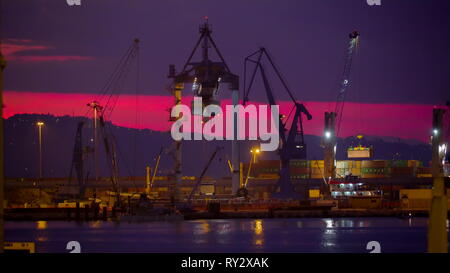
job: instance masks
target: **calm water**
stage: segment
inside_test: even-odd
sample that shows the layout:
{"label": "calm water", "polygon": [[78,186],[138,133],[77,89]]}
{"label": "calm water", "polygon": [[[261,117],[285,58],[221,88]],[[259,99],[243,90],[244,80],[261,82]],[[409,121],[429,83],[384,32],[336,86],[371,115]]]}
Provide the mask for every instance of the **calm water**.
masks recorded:
{"label": "calm water", "polygon": [[98,222],[82,223],[57,221],[49,222],[42,221],[34,222],[6,222],[5,227],[5,236],[7,241],[36,241],[37,252],[67,252],[66,245],[68,241],[78,241],[81,245],[81,252],[369,252],[366,248],[368,241],[378,241],[381,245],[381,252],[426,252],[427,218],[400,219],[396,218],[308,218],[306,219],[260,219],[203,220],[172,222],[126,223]]}

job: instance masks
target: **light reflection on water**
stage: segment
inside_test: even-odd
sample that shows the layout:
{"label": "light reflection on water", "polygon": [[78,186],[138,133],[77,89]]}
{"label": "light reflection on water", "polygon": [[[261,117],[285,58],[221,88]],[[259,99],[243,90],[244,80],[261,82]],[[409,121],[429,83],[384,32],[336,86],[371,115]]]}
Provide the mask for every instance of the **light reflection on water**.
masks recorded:
{"label": "light reflection on water", "polygon": [[304,219],[237,219],[215,220],[201,220],[174,222],[120,223],[98,221],[94,222],[84,223],[53,221],[25,222],[5,222],[5,236],[7,241],[36,241],[37,252],[66,252],[65,245],[68,241],[74,240],[79,241],[84,252],[366,252],[365,245],[370,241],[380,241],[384,252],[426,252],[427,218],[402,219],[394,218],[306,218]]}

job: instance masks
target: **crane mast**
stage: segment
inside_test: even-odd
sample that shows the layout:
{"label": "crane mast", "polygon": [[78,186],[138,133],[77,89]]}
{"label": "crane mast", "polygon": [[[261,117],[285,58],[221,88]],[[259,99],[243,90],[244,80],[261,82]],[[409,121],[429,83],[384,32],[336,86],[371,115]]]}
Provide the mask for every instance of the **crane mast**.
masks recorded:
{"label": "crane mast", "polygon": [[[336,177],[335,165],[336,145],[336,139],[339,134],[346,94],[346,90],[350,84],[350,77],[352,64],[358,41],[359,34],[356,30],[349,34],[349,39],[346,57],[343,71],[340,83],[339,91],[336,102],[336,106],[334,112],[325,112],[324,137],[323,143],[324,145],[324,176],[329,179]],[[329,189],[327,188],[324,195],[329,195]]]}
{"label": "crane mast", "polygon": [[[239,77],[231,72],[216,44],[212,37],[212,29],[206,16],[205,21],[200,27],[199,30],[200,35],[195,45],[183,67],[181,72],[177,73],[174,65],[170,65],[168,78],[173,80],[172,87],[176,105],[180,103],[183,89],[185,84],[192,84],[192,90],[195,97],[202,97],[203,107],[212,104],[219,104],[217,98],[217,94],[220,84],[227,84],[232,96],[232,103],[235,107],[239,101]],[[175,162],[174,167],[175,184],[170,187],[172,191],[171,196],[176,201],[179,197],[177,188],[181,184],[182,162],[182,141],[174,141],[175,152],[174,153]],[[231,144],[232,148],[232,194],[236,194],[239,188],[240,180],[240,170],[239,143],[236,137],[234,137]],[[194,57],[197,51],[201,51],[201,59],[194,62]],[[233,118],[235,126],[234,133],[237,137],[237,113]],[[212,50],[218,57],[218,61],[211,60],[210,54]],[[170,120],[174,121],[182,116]]]}
{"label": "crane mast", "polygon": [[263,56],[267,60],[287,93],[293,102],[294,115],[289,130],[287,128],[287,119],[285,120],[283,114],[278,117],[272,117],[279,120],[279,135],[281,144],[278,150],[281,164],[280,177],[272,197],[283,199],[302,199],[306,197],[301,194],[296,193],[291,182],[290,173],[290,161],[293,159],[306,159],[306,144],[304,141],[303,133],[302,114],[306,115],[308,120],[312,119],[311,115],[305,107],[294,98],[293,94],[287,85],[265,48],[260,48],[258,51],[248,56],[245,60],[244,74],[247,76],[247,63],[253,63],[254,67],[250,77],[250,81],[248,85],[244,82],[245,93],[243,102],[244,106],[248,100],[249,93],[253,84],[258,69],[261,74],[262,79],[268,101],[270,105],[277,105],[274,94],[268,80],[266,72],[262,62]]}

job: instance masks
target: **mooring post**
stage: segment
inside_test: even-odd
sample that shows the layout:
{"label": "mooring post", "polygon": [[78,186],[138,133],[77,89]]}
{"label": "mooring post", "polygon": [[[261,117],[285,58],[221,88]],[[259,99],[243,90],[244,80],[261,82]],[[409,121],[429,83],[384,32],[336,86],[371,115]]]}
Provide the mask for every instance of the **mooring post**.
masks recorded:
{"label": "mooring post", "polygon": [[115,218],[116,216],[116,208],[113,204],[112,209],[112,216],[110,217]]}
{"label": "mooring post", "polygon": [[[4,152],[3,148],[1,148],[0,151],[0,253],[3,253],[4,247],[4,164]],[[6,61],[3,57],[1,50],[1,46],[0,47],[0,148],[3,147],[3,93],[2,94],[3,88],[3,71],[6,66]],[[1,41],[0,44],[1,45]]]}
{"label": "mooring post", "polygon": [[99,209],[98,204],[94,203],[93,206],[93,215],[94,213],[93,220],[96,221],[97,221],[98,217]]}
{"label": "mooring post", "polygon": [[107,221],[107,207],[105,207],[107,206],[103,207],[102,216],[103,220],[106,221]]}
{"label": "mooring post", "polygon": [[448,253],[447,215],[448,214],[446,189],[444,181],[443,166],[442,160],[445,155],[444,130],[443,122],[444,118],[445,110],[436,108],[437,109],[433,109],[433,120],[432,143],[432,174],[433,180],[432,197],[428,225],[428,253]]}
{"label": "mooring post", "polygon": [[85,210],[85,221],[89,221],[89,211],[90,207],[87,203],[84,208],[85,208],[84,212]]}
{"label": "mooring post", "polygon": [[75,217],[76,221],[80,221],[80,203],[78,202],[76,202],[75,215]]}

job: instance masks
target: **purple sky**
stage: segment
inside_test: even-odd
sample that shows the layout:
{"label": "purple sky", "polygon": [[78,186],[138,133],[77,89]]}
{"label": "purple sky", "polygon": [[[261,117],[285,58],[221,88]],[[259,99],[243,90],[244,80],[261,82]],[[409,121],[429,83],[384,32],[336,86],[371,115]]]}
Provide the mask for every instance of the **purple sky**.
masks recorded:
{"label": "purple sky", "polygon": [[[179,70],[186,59],[198,37],[198,27],[203,21],[203,16],[207,15],[213,28],[213,36],[232,71],[242,77],[244,57],[255,51],[260,45],[268,48],[298,99],[313,102],[333,102],[337,95],[339,75],[342,71],[349,32],[356,29],[361,33],[359,50],[354,63],[352,75],[352,85],[348,91],[347,101],[366,103],[443,105],[449,98],[450,76],[450,2],[446,0],[398,0],[392,1],[382,0],[382,6],[368,6],[365,0],[225,0],[197,0],[193,1],[171,0],[82,0],[82,6],[68,6],[65,0],[38,0],[28,1],[2,0],[2,32],[3,50],[9,62],[5,74],[5,90],[23,92],[44,92],[74,94],[98,93],[118,61],[135,37],[141,38],[140,65],[140,95],[166,95],[165,86],[169,81],[166,77],[169,64],[175,64]],[[253,93],[252,100],[266,101],[262,91]],[[133,83],[124,87],[123,93],[134,94],[135,90]],[[287,95],[277,93],[279,100],[287,100]]]}

